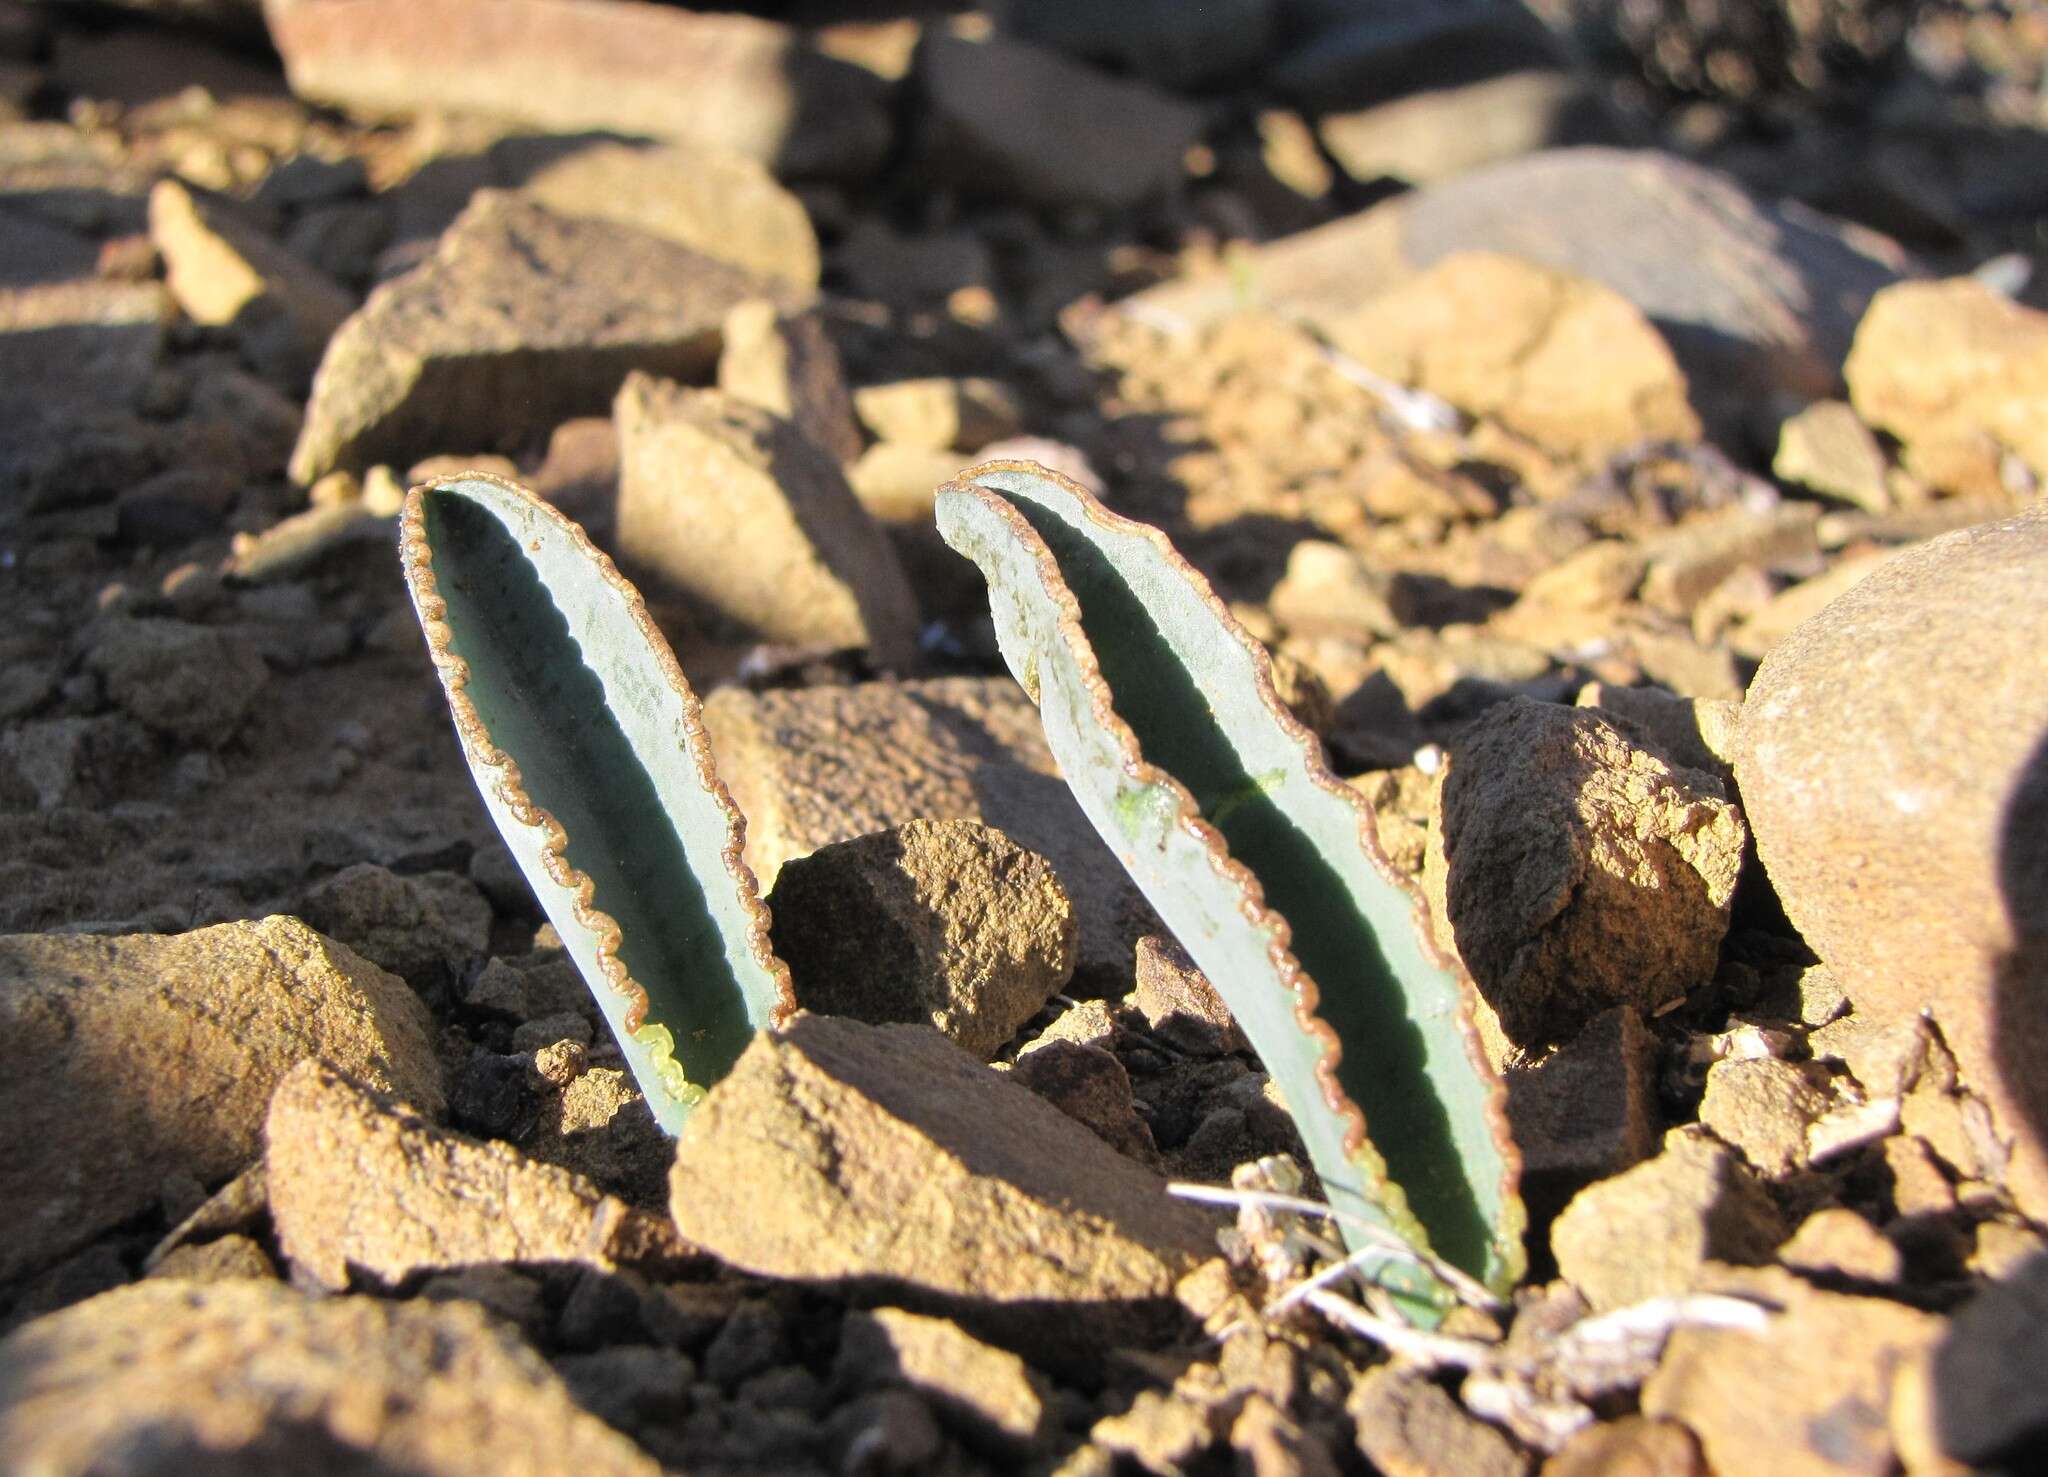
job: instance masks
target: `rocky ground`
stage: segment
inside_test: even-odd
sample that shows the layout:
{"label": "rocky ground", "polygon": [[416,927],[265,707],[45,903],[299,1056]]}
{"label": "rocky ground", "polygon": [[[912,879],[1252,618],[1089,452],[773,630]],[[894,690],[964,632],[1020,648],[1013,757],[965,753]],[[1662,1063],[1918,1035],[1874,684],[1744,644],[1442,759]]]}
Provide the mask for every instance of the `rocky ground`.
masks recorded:
{"label": "rocky ground", "polygon": [[[0,1041],[0,1468],[29,1471],[644,1472],[1865,1473],[2030,1470],[2048,1448],[2048,665],[2048,278],[2043,16],[1991,0],[1082,3],[790,4],[765,20],[608,0],[159,0],[105,8],[0,0]],[[1253,632],[1477,981],[1524,1168],[1532,1275],[1510,1308],[1389,1349],[1322,1310],[1265,1311],[1276,1236],[1166,1195],[1299,1143],[1236,1025],[1081,818],[992,642],[980,580],[935,537],[933,487],[997,455],[1047,461],[1169,533]],[[807,1017],[749,1050],[679,1146],[662,1135],[475,794],[399,574],[393,516],[408,483],[469,467],[517,478],[584,523],[643,585],[692,677]],[[1671,1297],[1733,1296],[1744,1316],[1670,1333]]]}

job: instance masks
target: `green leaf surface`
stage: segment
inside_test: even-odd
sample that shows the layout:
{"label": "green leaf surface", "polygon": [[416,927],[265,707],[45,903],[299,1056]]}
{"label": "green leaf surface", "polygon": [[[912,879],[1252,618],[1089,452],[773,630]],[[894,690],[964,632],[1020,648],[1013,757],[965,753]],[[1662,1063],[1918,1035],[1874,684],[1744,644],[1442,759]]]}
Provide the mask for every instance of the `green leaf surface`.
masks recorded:
{"label": "green leaf surface", "polygon": [[[1040,706],[1049,745],[1083,809],[1229,1005],[1285,1097],[1333,1208],[1368,1218],[1503,1291],[1523,1272],[1519,1165],[1505,1128],[1501,1085],[1480,1054],[1469,1020],[1470,981],[1425,938],[1417,893],[1379,855],[1370,808],[1323,765],[1319,743],[1286,713],[1272,688],[1269,659],[1157,531],[1112,515],[1078,486],[1029,463],[998,463],[971,470],[938,493],[938,525],[948,542],[983,568],[1003,656]],[[1415,1268],[1387,1268],[1384,1280],[1415,1304],[1442,1306],[1447,1298],[1434,1278]]]}
{"label": "green leaf surface", "polygon": [[720,1079],[756,1033],[793,1009],[788,974],[768,943],[767,915],[740,855],[744,827],[712,765],[696,699],[635,590],[577,526],[527,491],[501,479],[473,474],[431,482],[409,494],[401,529],[404,570],[474,778],[510,850],[596,998],[659,1123],[674,1134],[708,1084]]}

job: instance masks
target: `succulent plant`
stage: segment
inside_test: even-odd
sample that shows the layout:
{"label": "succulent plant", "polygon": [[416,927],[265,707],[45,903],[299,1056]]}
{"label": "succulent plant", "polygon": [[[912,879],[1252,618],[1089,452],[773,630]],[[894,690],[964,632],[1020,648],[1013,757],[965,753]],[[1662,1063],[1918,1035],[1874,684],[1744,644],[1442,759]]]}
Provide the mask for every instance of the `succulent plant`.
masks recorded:
{"label": "succulent plant", "polygon": [[769,946],[769,917],[741,855],[745,825],[713,768],[697,700],[636,591],[577,526],[543,501],[506,481],[475,473],[430,482],[409,493],[400,522],[404,571],[473,776],[507,845],[594,994],[657,1120],[672,1134],[762,1027],[774,1025],[795,1008],[787,970]]}
{"label": "succulent plant", "polygon": [[[1506,1129],[1502,1086],[1479,1048],[1470,1010],[1477,993],[1462,966],[1434,948],[1420,895],[1384,859],[1364,797],[1325,768],[1319,743],[1278,700],[1268,656],[1158,531],[1112,514],[1078,485],[1027,462],[997,462],[970,470],[938,491],[937,518],[942,536],[983,570],[1002,655],[1041,712],[1048,744],[1084,812],[1224,998],[1286,1100],[1329,1201],[1357,1251],[1374,1244],[1374,1225],[1502,1292],[1523,1272],[1519,1160]],[[1425,1261],[1387,1264],[1381,1279],[1422,1317],[1446,1305],[1451,1291]]]}
{"label": "succulent plant", "polygon": [[[970,471],[938,492],[940,532],[984,570],[1004,658],[1041,711],[1048,743],[1082,808],[1228,1003],[1290,1106],[1327,1198],[1356,1250],[1385,1250],[1390,1232],[1419,1256],[1385,1258],[1374,1274],[1422,1321],[1441,1313],[1466,1277],[1503,1292],[1523,1271],[1519,1164],[1506,1131],[1502,1088],[1477,1046],[1469,976],[1430,943],[1420,898],[1379,853],[1370,808],[1323,765],[1319,743],[1280,704],[1267,656],[1159,532],[1111,514],[1078,486],[1029,462],[998,462]],[[741,854],[745,826],[713,767],[697,702],[637,593],[575,524],[511,482],[473,473],[414,488],[401,518],[404,569],[474,777],[507,844],[598,1000],[659,1122],[673,1133],[754,1036],[795,1009],[788,972],[769,945],[769,920]]]}

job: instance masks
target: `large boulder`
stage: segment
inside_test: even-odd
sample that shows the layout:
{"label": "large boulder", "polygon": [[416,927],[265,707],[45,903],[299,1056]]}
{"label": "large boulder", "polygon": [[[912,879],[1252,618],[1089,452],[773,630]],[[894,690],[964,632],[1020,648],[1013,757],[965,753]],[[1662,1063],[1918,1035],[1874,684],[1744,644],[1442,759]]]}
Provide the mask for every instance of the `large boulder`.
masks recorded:
{"label": "large boulder", "polygon": [[1742,711],[1735,758],[1736,777],[1764,866],[1792,921],[1841,982],[1859,1016],[1901,1023],[1926,1013],[1942,1033],[1968,1088],[1986,1099],[2012,1154],[2007,1184],[2025,1211],[2048,1217],[2048,1212],[2048,959],[2048,670],[2040,656],[2048,641],[2048,505],[1949,534],[1892,558],[1784,640],[1763,662]]}

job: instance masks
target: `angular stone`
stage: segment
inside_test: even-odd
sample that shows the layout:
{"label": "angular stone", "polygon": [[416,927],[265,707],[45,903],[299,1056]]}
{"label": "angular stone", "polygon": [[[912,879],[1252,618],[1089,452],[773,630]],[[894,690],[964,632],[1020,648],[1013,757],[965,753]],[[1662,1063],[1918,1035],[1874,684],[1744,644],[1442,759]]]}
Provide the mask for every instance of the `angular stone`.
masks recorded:
{"label": "angular stone", "polygon": [[502,181],[557,215],[602,219],[684,245],[703,255],[786,284],[801,294],[816,292],[820,266],[817,236],[802,203],[756,159],[705,148],[603,141],[566,146],[559,139],[511,138],[493,147],[492,164]]}
{"label": "angular stone", "polygon": [[1576,706],[1601,709],[1624,720],[1647,738],[1653,751],[1676,766],[1702,771],[1732,782],[1733,743],[1741,704],[1737,701],[1687,698],[1652,687],[1619,687],[1604,683],[1590,683],[1577,694]]}
{"label": "angular stone", "polygon": [[1183,155],[1197,139],[1203,119],[1196,108],[1140,82],[1112,78],[1029,43],[1009,40],[972,41],[931,29],[919,49],[915,72],[926,104],[918,150],[927,179],[979,194],[1007,196],[1028,204],[1119,209],[1165,191],[1181,176]]}
{"label": "angular stone", "polygon": [[1138,942],[1135,958],[1135,982],[1132,1000],[1152,1030],[1178,1049],[1201,1055],[1222,1055],[1250,1048],[1230,1009],[1190,956],[1171,939],[1150,934]]}
{"label": "angular stone", "polygon": [[1880,1476],[1895,1471],[1897,1457],[1889,1427],[1889,1410],[1899,1370],[1939,1338],[1945,1322],[1936,1315],[1884,1300],[1819,1291],[1779,1268],[1722,1274],[1717,1289],[1760,1297],[1777,1308],[1761,1330],[1681,1329],[1671,1337],[1659,1367],[1642,1389],[1643,1414],[1681,1421],[1699,1438],[1709,1470],[1716,1472],[1772,1472],[1794,1477]]}
{"label": "angular stone", "polygon": [[1034,1443],[1047,1419],[1049,1390],[1017,1355],[976,1340],[951,1321],[886,1307],[850,1314],[843,1325],[837,1365],[838,1382],[850,1388],[864,1390],[902,1383],[919,1391],[968,1438],[1011,1450]]}
{"label": "angular stone", "polygon": [[1877,1283],[1897,1282],[1905,1269],[1900,1248],[1854,1211],[1842,1206],[1829,1206],[1812,1213],[1778,1251],[1777,1260],[1786,1267],[1810,1275]]}
{"label": "angular stone", "polygon": [[980,821],[1049,861],[1074,906],[1078,929],[1075,982],[1089,993],[1121,994],[1129,988],[1136,940],[1160,926],[1134,885],[1078,808],[1047,750],[1036,709],[1013,682],[1006,679],[953,678],[909,683],[876,683],[749,692],[729,687],[710,694],[703,711],[720,772],[748,823],[745,858],[765,890],[772,887],[784,862],[826,845],[924,818]]}
{"label": "angular stone", "polygon": [[1765,869],[1790,919],[1843,985],[1862,1031],[1880,1031],[1929,1014],[1959,1066],[1963,1085],[1990,1103],[1998,1136],[2012,1147],[2007,1183],[2023,1211],[2048,1216],[2048,1079],[2037,1068],[2048,1049],[2048,765],[2048,680],[2038,654],[2048,642],[2048,614],[2036,595],[2048,573],[2048,506],[1958,532],[1897,555],[1777,646],[1756,674],[1737,734],[1736,772]]}
{"label": "angular stone", "polygon": [[1115,1054],[1099,1046],[1064,1040],[1036,1041],[1018,1053],[1010,1076],[1090,1130],[1117,1151],[1155,1168],[1159,1162],[1156,1145],[1148,1126],[1138,1114],[1130,1076]]}
{"label": "angular stone", "polygon": [[1623,1307],[1658,1296],[1674,1296],[1694,1290],[1709,1262],[1761,1263],[1769,1258],[1782,1233],[1772,1201],[1733,1151],[1692,1129],[1672,1129],[1658,1156],[1580,1192],[1551,1226],[1551,1244],[1561,1274],[1597,1312]]}
{"label": "angular stone", "polygon": [[157,1263],[149,1276],[199,1282],[215,1282],[249,1278],[276,1279],[278,1271],[260,1244],[246,1235],[230,1234],[205,1243],[176,1247]]}
{"label": "angular stone", "polygon": [[1502,1432],[1467,1413],[1449,1393],[1422,1375],[1382,1365],[1370,1370],[1355,1383],[1345,1407],[1354,1424],[1357,1446],[1378,1472],[1394,1477],[1523,1477],[1530,1471],[1530,1460]]}
{"label": "angular stone", "polygon": [[1904,252],[1875,234],[1760,200],[1723,175],[1660,152],[1577,148],[1547,151],[1463,175],[1257,250],[1248,272],[1164,284],[1119,303],[1118,312],[1198,326],[1243,310],[1243,284],[1249,281],[1256,305],[1309,320],[1348,354],[1371,350],[1352,320],[1369,299],[1459,251],[1491,251],[1603,283],[1633,303],[1667,340],[1693,390],[1693,405],[1719,436],[1740,443],[1751,404],[1776,392],[1802,402],[1835,393],[1857,321],[1873,293],[1897,280],[1908,265]]}
{"label": "angular stone", "polygon": [[880,1026],[805,1014],[783,1031],[759,1036],[685,1126],[671,1182],[673,1214],[683,1235],[737,1267],[771,1276],[842,1283],[917,1311],[951,1317],[973,1332],[1064,1369],[1098,1367],[1104,1348],[1169,1336],[1179,1321],[1172,1283],[1206,1252],[1212,1221],[1165,1194],[1163,1183],[1049,1105],[974,1060],[925,1026]]}
{"label": "angular stone", "polygon": [[300,1273],[333,1290],[346,1289],[357,1275],[394,1288],[416,1273],[508,1262],[583,1262],[606,1270],[621,1263],[675,1261],[687,1254],[663,1219],[632,1209],[564,1169],[532,1162],[504,1143],[478,1141],[432,1126],[405,1104],[359,1086],[320,1061],[308,1061],[285,1075],[272,1099],[264,1131],[270,1210],[281,1250]]}
{"label": "angular stone", "polygon": [[[677,244],[608,222],[562,218],[516,196],[486,190],[449,226],[426,263],[377,289],[329,341],[289,470],[294,480],[307,485],[334,468],[359,471],[380,460],[402,466],[452,445],[511,452],[565,420],[605,409],[630,370],[687,378],[704,378],[715,363],[723,318],[732,307],[754,296],[789,302],[795,291]],[[348,10],[327,0],[312,0],[316,9]]]}
{"label": "angular stone", "polygon": [[1719,1061],[1709,1068],[1698,1119],[1703,1126],[1740,1151],[1746,1160],[1764,1176],[1777,1179],[1807,1165],[1807,1130],[1827,1107],[1827,1094],[1815,1081],[1816,1073],[1797,1064],[1769,1058]]}
{"label": "angular stone", "polygon": [[982,1060],[990,1059],[1066,984],[1073,971],[1077,935],[1071,902],[1049,863],[990,827],[962,820],[920,820],[823,848],[783,865],[769,896],[776,952],[790,965],[797,1000],[805,1009],[876,1023],[919,1021],[930,1025]]}
{"label": "angular stone", "polygon": [[1490,252],[1459,252],[1365,305],[1348,322],[1362,363],[1388,377],[1438,396],[1477,416],[1488,417],[1555,450],[1599,454],[1647,440],[1694,440],[1701,428],[1688,402],[1686,381],[1662,336],[1623,295],[1596,281]]}
{"label": "angular stone", "polygon": [[1023,419],[1015,394],[1000,382],[983,378],[931,377],[866,386],[854,393],[854,406],[861,421],[878,440],[967,453],[1018,434]]}
{"label": "angular stone", "polygon": [[518,1333],[473,1304],[397,1302],[367,1297],[311,1298],[273,1282],[238,1281],[207,1285],[154,1278],[38,1320],[0,1343],[0,1380],[11,1394],[0,1414],[0,1468],[41,1473],[217,1471],[394,1472],[450,1477],[485,1469],[518,1477],[565,1469],[589,1477],[658,1477],[660,1466],[578,1404]]}
{"label": "angular stone", "polygon": [[879,162],[890,142],[886,85],[872,74],[809,49],[789,27],[740,15],[707,14],[607,0],[492,0],[486,13],[472,0],[264,0],[265,19],[296,93],[373,115],[455,111],[505,118],[555,133],[594,131],[663,138],[744,155],[787,175],[863,176]]}
{"label": "angular stone", "polygon": [[1847,366],[1851,402],[1863,420],[1903,441],[1905,464],[1928,482],[1957,494],[1981,496],[2008,490],[1999,461],[2009,451],[2026,465],[2036,483],[2048,481],[2048,314],[2016,303],[1969,277],[1947,281],[1902,283],[1874,297],[1857,333]]}
{"label": "angular stone", "polygon": [[150,196],[150,236],[163,260],[167,286],[188,318],[197,323],[230,328],[247,362],[258,371],[300,384],[313,373],[329,338],[357,306],[354,297],[326,275],[223,206],[199,196],[175,179],[157,183]]}
{"label": "angular stone", "polygon": [[1677,616],[1690,617],[1703,599],[1732,575],[1745,568],[1798,564],[1818,558],[1817,509],[1813,504],[1791,503],[1761,514],[1736,506],[1684,524],[1647,542],[1644,551],[1648,562],[1639,597],[1644,603]]}
{"label": "angular stone", "polygon": [[207,1185],[234,1175],[260,1153],[262,1120],[272,1089],[296,1061],[317,1056],[434,1109],[442,1093],[427,1011],[404,984],[294,919],[277,917],[166,936],[104,937],[24,934],[0,939],[0,1024],[19,1061],[0,1087],[0,1116],[10,1125],[13,1147],[0,1163],[0,1201],[7,1225],[0,1239],[0,1283],[26,1275],[157,1202],[166,1176],[182,1172]]}
{"label": "angular stone", "polygon": [[793,422],[800,432],[842,466],[852,463],[863,449],[839,355],[817,313],[783,314],[772,303],[756,300],[737,306],[727,317],[717,376],[719,389],[735,399],[759,407]]}
{"label": "angular stone", "polygon": [[617,545],[627,563],[743,627],[754,638],[802,646],[869,649],[876,664],[903,671],[916,661],[915,601],[887,539],[857,502],[837,465],[787,420],[713,390],[696,391],[636,373],[619,390],[614,409],[621,454]]}
{"label": "angular stone", "polygon": [[488,952],[492,913],[490,905],[468,879],[441,871],[403,877],[367,861],[345,869],[310,889],[299,906],[305,918],[324,933],[423,991],[446,991]]}
{"label": "angular stone", "polygon": [[1588,1184],[1618,1174],[1648,1157],[1658,1146],[1660,1120],[1656,1098],[1656,1042],[1637,1011],[1618,1006],[1597,1016],[1569,1042],[1532,1065],[1512,1065],[1503,1073],[1508,1093],[1507,1117],[1523,1163],[1522,1191],[1538,1224]]}
{"label": "angular stone", "polygon": [[1509,1040],[1524,1050],[1567,1038],[1599,1011],[1621,1003],[1649,1012],[1714,975],[1747,835],[1718,777],[1665,764],[1596,711],[1518,699],[1490,709],[1453,741],[1440,793],[1440,824],[1431,828],[1424,878],[1441,934],[1446,927]]}
{"label": "angular stone", "polygon": [[1896,503],[1887,478],[1887,460],[1874,435],[1848,403],[1823,399],[1808,406],[1782,424],[1771,471],[1777,477],[1876,513],[1888,512]]}

